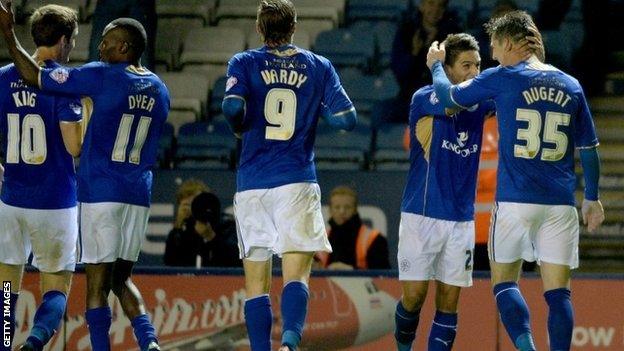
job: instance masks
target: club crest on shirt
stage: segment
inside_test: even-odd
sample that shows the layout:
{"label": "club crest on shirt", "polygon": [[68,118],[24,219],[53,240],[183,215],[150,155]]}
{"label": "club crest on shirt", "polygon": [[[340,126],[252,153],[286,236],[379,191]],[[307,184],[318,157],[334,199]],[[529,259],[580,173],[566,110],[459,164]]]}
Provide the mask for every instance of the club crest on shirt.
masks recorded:
{"label": "club crest on shirt", "polygon": [[435,105],[439,103],[439,99],[438,99],[436,94],[435,91],[431,93],[429,100],[432,105]]}
{"label": "club crest on shirt", "polygon": [[459,145],[459,146],[463,147],[466,145],[466,141],[467,141],[469,137],[468,132],[459,132],[458,134],[457,141]]}
{"label": "club crest on shirt", "polygon": [[77,115],[80,115],[82,112],[82,106],[78,104],[70,103],[69,106],[72,111]]}
{"label": "club crest on shirt", "polygon": [[229,77],[226,83],[226,89],[224,90],[228,91],[235,85],[237,84],[237,78],[233,76],[231,77]]}
{"label": "club crest on shirt", "polygon": [[60,84],[62,84],[66,82],[69,76],[69,72],[66,68],[60,67],[58,67],[50,72],[49,76],[56,82]]}

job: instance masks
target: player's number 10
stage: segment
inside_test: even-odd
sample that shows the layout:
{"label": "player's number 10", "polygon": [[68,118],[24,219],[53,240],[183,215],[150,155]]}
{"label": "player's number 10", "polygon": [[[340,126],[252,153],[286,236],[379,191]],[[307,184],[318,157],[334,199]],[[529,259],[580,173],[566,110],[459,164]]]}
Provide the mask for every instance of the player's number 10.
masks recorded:
{"label": "player's number 10", "polygon": [[20,162],[20,155],[23,162],[27,164],[35,165],[39,165],[44,163],[47,157],[46,133],[44,121],[40,115],[36,114],[27,114],[23,119],[21,125],[21,133],[20,130],[20,118],[19,114],[11,113],[7,115],[8,136],[7,139],[7,153],[6,162],[10,164],[16,164]]}
{"label": "player's number 10", "polygon": [[543,140],[540,140],[540,133],[542,126],[542,117],[539,111],[528,109],[516,109],[516,121],[525,121],[528,123],[527,128],[519,128],[517,131],[517,139],[526,141],[526,145],[514,145],[514,156],[519,158],[534,159],[539,152],[542,142],[547,142],[555,145],[555,148],[541,147],[541,160],[553,162],[561,160],[565,156],[568,145],[568,138],[566,134],[558,129],[559,126],[569,126],[571,116],[568,114],[550,111],[546,112],[544,127]]}

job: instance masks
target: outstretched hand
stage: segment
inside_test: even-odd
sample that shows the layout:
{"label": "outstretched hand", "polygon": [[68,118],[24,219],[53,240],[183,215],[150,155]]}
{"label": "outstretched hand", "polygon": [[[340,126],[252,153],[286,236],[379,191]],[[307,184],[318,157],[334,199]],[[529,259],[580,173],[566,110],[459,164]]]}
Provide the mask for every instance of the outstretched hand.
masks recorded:
{"label": "outstretched hand", "polygon": [[582,215],[583,223],[587,225],[587,228],[590,233],[593,233],[601,224],[605,218],[603,206],[599,200],[593,201],[588,200],[584,198],[582,205],[581,211]]}
{"label": "outstretched hand", "polygon": [[14,18],[12,7],[12,0],[0,0],[0,28],[4,33],[8,33],[12,30],[15,23]]}
{"label": "outstretched hand", "polygon": [[427,54],[427,66],[428,66],[430,70],[436,61],[441,61],[439,62],[444,63],[445,59],[445,47],[444,43],[438,45],[438,41],[434,41],[431,45]]}

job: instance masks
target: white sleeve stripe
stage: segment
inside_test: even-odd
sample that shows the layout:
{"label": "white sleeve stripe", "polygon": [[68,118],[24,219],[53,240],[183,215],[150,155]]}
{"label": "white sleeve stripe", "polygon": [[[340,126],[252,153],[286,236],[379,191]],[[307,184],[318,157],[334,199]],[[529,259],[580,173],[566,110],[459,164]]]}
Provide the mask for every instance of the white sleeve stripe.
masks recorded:
{"label": "white sleeve stripe", "polygon": [[576,147],[574,148],[578,150],[587,149],[592,149],[597,148],[600,144],[598,141],[596,144],[588,146],[582,146]]}
{"label": "white sleeve stripe", "polygon": [[450,98],[453,103],[461,108],[466,109],[468,109],[468,107],[462,105],[456,102],[456,101],[453,96],[453,89],[452,85],[449,89],[449,94]]}
{"label": "white sleeve stripe", "polygon": [[245,101],[247,100],[243,97],[239,95],[228,95],[224,97],[224,99],[231,98],[235,98],[240,99],[244,101]]}
{"label": "white sleeve stripe", "polygon": [[332,116],[336,117],[344,115],[350,112],[355,111],[355,109],[356,108],[352,107],[351,108],[347,110],[341,111],[332,115]]}

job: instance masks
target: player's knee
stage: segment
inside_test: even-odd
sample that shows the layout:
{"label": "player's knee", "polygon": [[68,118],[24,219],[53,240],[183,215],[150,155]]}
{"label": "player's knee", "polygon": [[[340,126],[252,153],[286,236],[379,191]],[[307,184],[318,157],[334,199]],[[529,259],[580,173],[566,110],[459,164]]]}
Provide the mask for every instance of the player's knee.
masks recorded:
{"label": "player's knee", "polygon": [[426,290],[424,293],[420,291],[411,291],[407,292],[404,292],[401,302],[405,310],[412,312],[417,310],[421,308],[425,300],[426,296]]}

